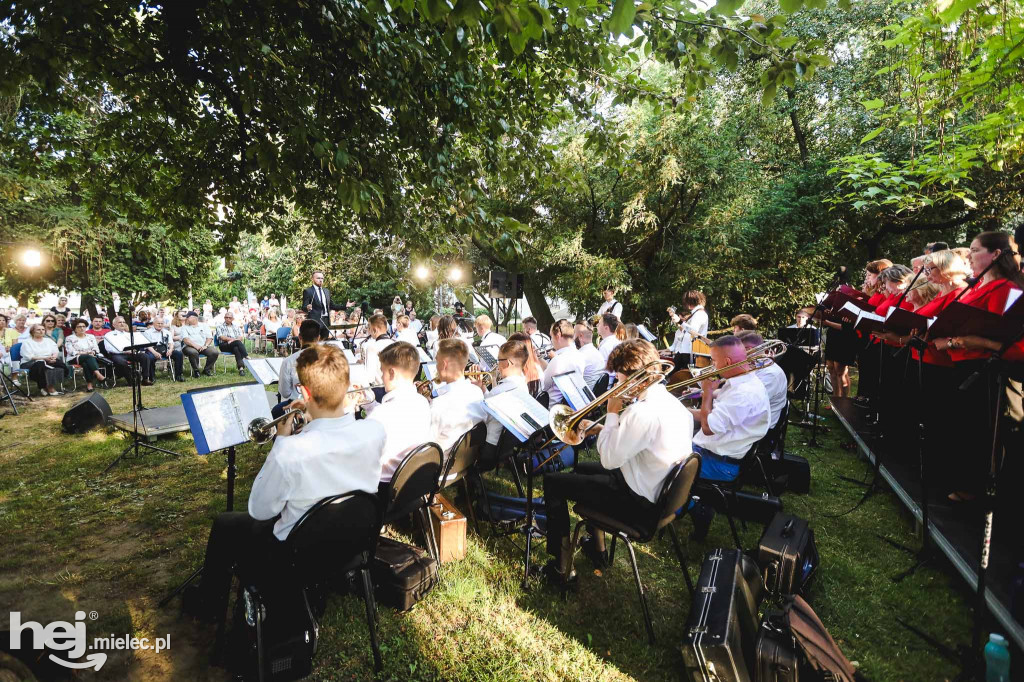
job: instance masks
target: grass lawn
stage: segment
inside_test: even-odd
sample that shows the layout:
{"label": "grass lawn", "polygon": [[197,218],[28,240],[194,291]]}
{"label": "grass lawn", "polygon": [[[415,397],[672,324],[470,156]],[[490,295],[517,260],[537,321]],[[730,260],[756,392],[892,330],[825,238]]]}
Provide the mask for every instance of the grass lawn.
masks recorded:
{"label": "grass lawn", "polygon": [[[114,652],[97,679],[225,679],[225,671],[206,666],[214,631],[179,615],[179,601],[158,611],[157,600],[201,563],[211,519],[225,504],[225,458],[197,456],[189,434],[159,440],[180,457],[151,452],[123,462],[107,475],[102,472],[127,442],[123,434],[98,430],[72,437],[60,432],[61,416],[82,394],[36,400],[19,415],[0,419],[0,521],[4,530],[0,556],[0,611],[22,611],[22,621],[73,620],[75,610],[96,611],[99,620],[88,622],[88,637],[128,633],[141,637],[172,635],[167,652]],[[565,602],[539,582],[526,592],[520,588],[521,555],[506,541],[486,541],[470,532],[467,559],[441,567],[441,583],[408,615],[381,608],[380,636],[385,660],[384,680],[683,680],[680,646],[690,602],[668,539],[637,548],[641,572],[648,590],[658,643],[649,647],[624,547],[604,575],[594,574],[585,558],[577,555],[580,589]],[[811,494],[784,496],[786,510],[811,520],[822,560],[809,600],[848,657],[872,680],[942,680],[955,673],[946,662],[894,623],[897,615],[928,630],[948,645],[969,641],[969,597],[961,580],[944,564],[934,562],[897,586],[887,577],[907,567],[910,558],[877,538],[878,534],[917,547],[912,523],[889,493],[876,494],[853,514],[835,516],[855,505],[863,490],[839,479],[841,475],[864,479],[869,469],[856,456],[841,426],[830,416],[820,450],[802,446],[807,432],[792,427],[787,449],[812,461]],[[347,680],[372,678],[372,661],[360,599],[334,596],[323,622],[315,678]],[[181,389],[239,380],[231,373],[176,385],[164,379],[145,391],[146,406],[176,405]],[[269,449],[241,446],[235,507],[244,509],[250,485]],[[703,552],[730,543],[727,523],[719,516],[706,543],[687,547],[694,578]],[[115,413],[131,410],[128,388],[103,392]],[[740,531],[746,548],[755,546],[762,528],[752,524]],[[685,518],[678,529],[684,540],[691,528]]]}

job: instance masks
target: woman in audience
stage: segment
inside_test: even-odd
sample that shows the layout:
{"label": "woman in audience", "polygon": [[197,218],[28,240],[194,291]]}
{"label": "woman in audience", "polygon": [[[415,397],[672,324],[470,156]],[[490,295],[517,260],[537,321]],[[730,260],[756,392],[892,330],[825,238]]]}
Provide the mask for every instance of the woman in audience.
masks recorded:
{"label": "woman in audience", "polygon": [[276,339],[277,330],[281,327],[282,323],[280,319],[279,310],[275,307],[270,307],[263,319],[263,327],[268,338]]}
{"label": "woman in audience", "polygon": [[516,332],[509,336],[509,341],[523,341],[527,347],[528,353],[528,357],[523,366],[523,374],[526,379],[528,389],[532,396],[536,397],[541,391],[541,382],[544,370],[535,348],[528,334],[524,332]]}
{"label": "woman in audience", "polygon": [[73,334],[72,328],[73,329],[68,318],[69,317],[62,313],[55,313],[57,328],[62,330],[65,339]]}
{"label": "woman in audience", "polygon": [[5,345],[9,348],[18,342],[23,341],[29,337],[29,328],[27,324],[27,316],[23,313],[15,316],[13,327],[6,329],[4,338],[5,340]]}
{"label": "woman in audience", "polygon": [[57,320],[55,315],[51,313],[47,313],[43,318],[42,322],[46,335],[53,340],[59,350],[63,351],[64,345],[64,333],[62,329],[57,326]]}
{"label": "woman in audience", "polygon": [[[1020,382],[1011,379],[999,384],[999,375],[987,366],[986,360],[1002,346],[997,341],[975,336],[956,336],[931,340],[938,351],[948,351],[953,363],[953,386],[965,388],[958,391],[956,421],[964,427],[955,432],[958,438],[953,444],[958,454],[955,489],[947,498],[954,503],[970,501],[983,492],[993,465],[989,448],[995,427],[994,405],[1000,391],[1004,392],[1001,432],[1001,447],[1008,451],[1019,446],[1020,426],[1024,418]],[[982,232],[971,241],[969,264],[976,283],[958,299],[960,303],[1003,315],[1011,291],[1024,288],[1024,278],[1020,271],[1020,259],[1013,236],[1002,232]],[[964,387],[965,382],[979,371],[979,379]]]}
{"label": "woman in audience", "polygon": [[46,369],[50,368],[64,370],[65,366],[62,355],[52,337],[48,336],[43,325],[35,324],[29,329],[29,337],[21,342],[21,360],[23,368],[27,367],[30,379],[35,380],[42,394],[53,396],[60,394],[52,383],[48,383],[51,379]]}
{"label": "woman in audience", "polygon": [[96,337],[86,333],[88,326],[88,321],[83,318],[78,318],[74,324],[74,333],[66,339],[67,363],[80,365],[87,382],[86,389],[90,392],[94,390],[93,379],[102,383],[105,379],[105,375],[100,371],[97,359],[100,355]]}
{"label": "woman in audience", "polygon": [[391,306],[392,318],[392,327],[396,326],[397,322],[397,317],[403,312],[404,308],[400,296],[394,296],[393,302]]}

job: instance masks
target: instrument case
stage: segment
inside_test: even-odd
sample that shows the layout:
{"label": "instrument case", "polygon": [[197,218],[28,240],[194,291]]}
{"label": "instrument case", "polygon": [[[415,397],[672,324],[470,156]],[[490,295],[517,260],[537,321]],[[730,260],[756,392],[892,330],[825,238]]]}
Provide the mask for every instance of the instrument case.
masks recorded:
{"label": "instrument case", "polygon": [[758,608],[764,593],[755,563],[739,550],[718,548],[711,551],[705,556],[695,591],[695,596],[686,624],[682,653],[688,679],[698,682],[751,682],[755,661],[754,654],[759,625]]}
{"label": "instrument case", "polygon": [[756,664],[754,682],[798,682],[800,661],[794,637],[785,622],[782,612],[776,612],[766,615],[758,634],[755,654]]}
{"label": "instrument case", "polygon": [[779,513],[773,518],[764,531],[759,541],[756,560],[761,569],[765,588],[775,598],[803,592],[818,566],[819,558],[814,539],[814,533],[805,520],[791,515]]}
{"label": "instrument case", "polygon": [[466,517],[462,514],[441,494],[436,494],[435,499],[435,504],[430,506],[430,517],[438,544],[440,563],[446,563],[465,558],[467,523]]}
{"label": "instrument case", "polygon": [[775,481],[788,492],[799,494],[808,494],[810,486],[811,472],[808,460],[802,456],[787,454],[783,455],[782,459],[774,462],[775,476]]}
{"label": "instrument case", "polygon": [[370,571],[377,601],[400,611],[408,611],[431,590],[438,580],[436,561],[423,549],[382,536],[379,540],[374,558],[371,562]]}

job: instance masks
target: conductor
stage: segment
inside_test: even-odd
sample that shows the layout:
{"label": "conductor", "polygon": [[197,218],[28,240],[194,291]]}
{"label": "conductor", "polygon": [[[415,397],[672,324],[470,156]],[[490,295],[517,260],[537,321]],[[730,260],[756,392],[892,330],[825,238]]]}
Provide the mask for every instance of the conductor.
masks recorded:
{"label": "conductor", "polygon": [[333,310],[345,310],[344,306],[333,303],[330,290],[323,287],[324,275],[322,271],[314,271],[312,275],[312,285],[303,291],[302,310],[307,312],[308,319],[314,320],[323,327],[329,326],[329,312]]}

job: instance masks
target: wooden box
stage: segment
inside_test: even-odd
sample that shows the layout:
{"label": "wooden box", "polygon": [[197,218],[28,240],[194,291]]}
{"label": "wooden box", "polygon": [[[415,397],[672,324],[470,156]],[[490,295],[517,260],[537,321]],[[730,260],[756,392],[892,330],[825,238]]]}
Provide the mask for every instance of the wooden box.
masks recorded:
{"label": "wooden box", "polygon": [[444,563],[465,558],[466,547],[467,519],[443,495],[439,494],[435,496],[435,503],[430,508],[431,523],[439,546],[440,562]]}

